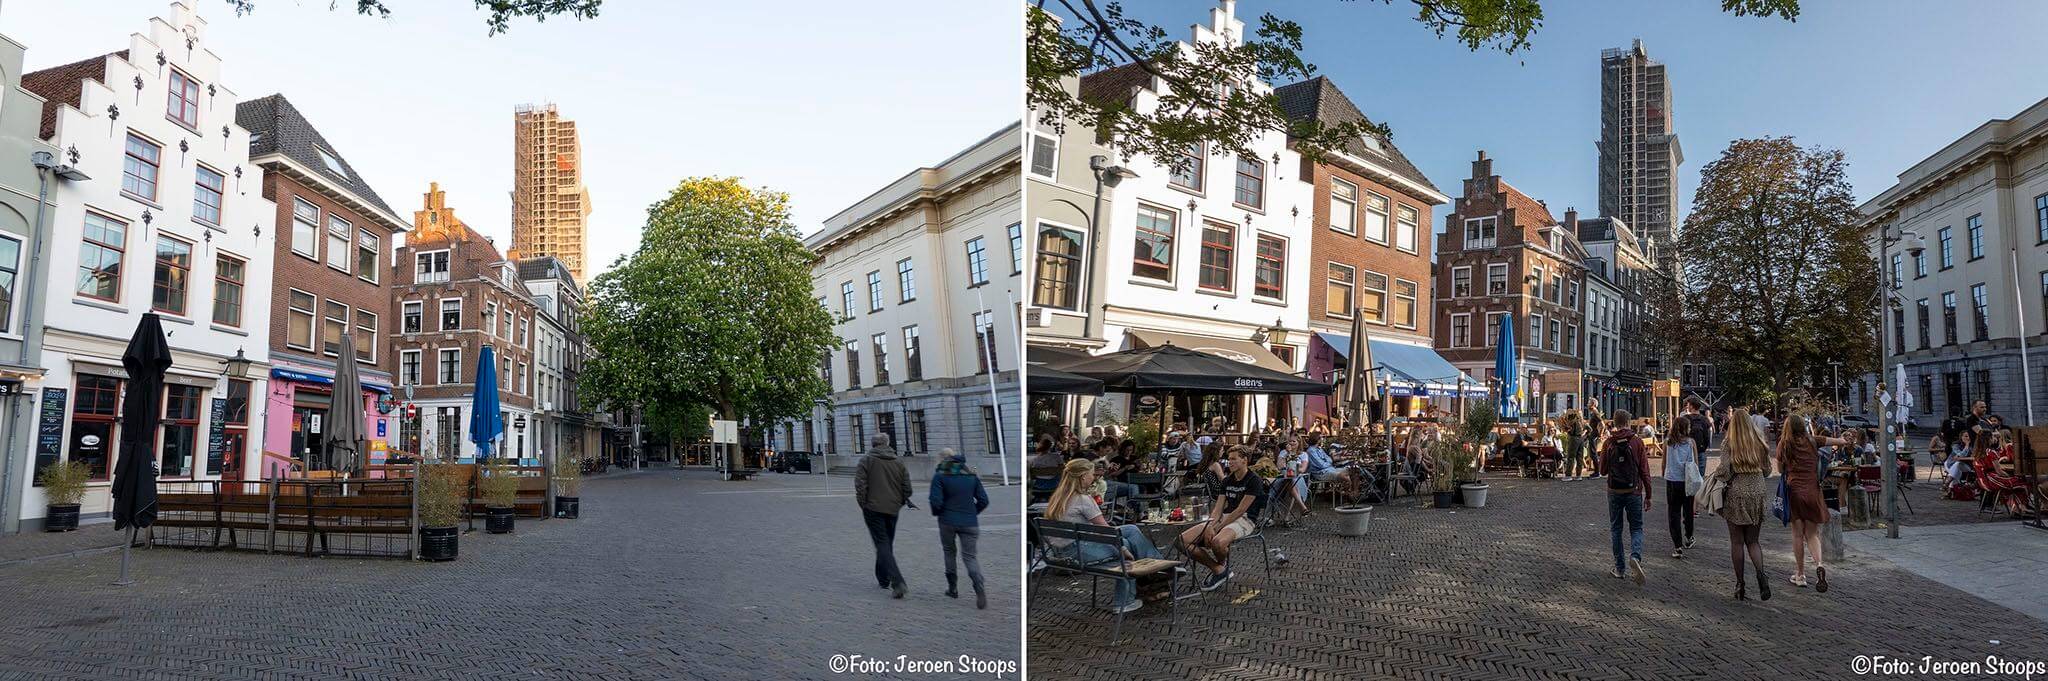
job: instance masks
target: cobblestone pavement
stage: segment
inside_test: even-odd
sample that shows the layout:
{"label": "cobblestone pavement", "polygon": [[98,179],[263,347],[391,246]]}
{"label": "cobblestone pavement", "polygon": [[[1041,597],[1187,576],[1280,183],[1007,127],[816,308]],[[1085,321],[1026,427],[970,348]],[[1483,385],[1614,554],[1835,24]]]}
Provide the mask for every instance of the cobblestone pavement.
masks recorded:
{"label": "cobblestone pavement", "polygon": [[[389,559],[316,558],[158,548],[134,553],[137,585],[113,587],[119,552],[50,558],[0,567],[0,679],[371,679],[414,678],[829,679],[828,661],[835,653],[918,660],[1019,660],[1018,522],[995,509],[986,514],[981,557],[994,596],[987,611],[945,596],[935,521],[924,511],[906,511],[896,546],[912,592],[900,602],[873,584],[871,551],[846,478],[768,475],[747,483],[717,482],[709,472],[661,469],[587,481],[580,520],[521,520],[514,535],[466,534],[458,561],[437,565]],[[991,489],[995,508],[1015,508],[1019,488]],[[966,675],[883,673],[864,678],[962,678]],[[84,531],[114,532],[105,524]]]}
{"label": "cobblestone pavement", "polygon": [[1847,678],[1857,655],[1982,661],[1989,655],[2048,663],[2048,625],[1872,556],[1856,553],[1830,566],[1830,593],[1790,586],[1789,529],[1767,523],[1762,542],[1775,597],[1761,602],[1752,580],[1749,601],[1734,601],[1726,526],[1713,516],[1700,519],[1696,547],[1682,560],[1672,559],[1663,498],[1645,516],[1647,584],[1613,579],[1602,481],[1521,480],[1489,473],[1493,489],[1484,509],[1422,509],[1422,500],[1406,496],[1377,510],[1366,538],[1336,537],[1334,513],[1320,509],[1304,529],[1273,532],[1270,543],[1292,560],[1267,578],[1257,564],[1256,548],[1243,544],[1234,581],[1223,589],[1183,601],[1177,629],[1163,604],[1155,601],[1125,620],[1121,643],[1108,642],[1113,615],[1090,604],[1087,580],[1039,576],[1027,624],[1033,677],[1104,679],[1279,679],[1430,678],[1459,679],[1616,679]]}

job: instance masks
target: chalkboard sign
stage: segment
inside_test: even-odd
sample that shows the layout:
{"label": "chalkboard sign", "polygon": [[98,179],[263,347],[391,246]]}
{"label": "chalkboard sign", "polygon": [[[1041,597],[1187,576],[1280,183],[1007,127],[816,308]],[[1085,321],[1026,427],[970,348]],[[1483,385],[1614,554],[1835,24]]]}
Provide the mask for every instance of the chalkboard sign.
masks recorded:
{"label": "chalkboard sign", "polygon": [[68,398],[68,389],[64,388],[44,387],[40,408],[37,441],[36,470],[40,471],[43,467],[56,462],[61,458],[64,439],[64,419]]}
{"label": "chalkboard sign", "polygon": [[215,472],[221,471],[228,446],[225,428],[227,422],[228,400],[224,398],[213,398],[211,402],[211,414],[209,430],[206,471]]}

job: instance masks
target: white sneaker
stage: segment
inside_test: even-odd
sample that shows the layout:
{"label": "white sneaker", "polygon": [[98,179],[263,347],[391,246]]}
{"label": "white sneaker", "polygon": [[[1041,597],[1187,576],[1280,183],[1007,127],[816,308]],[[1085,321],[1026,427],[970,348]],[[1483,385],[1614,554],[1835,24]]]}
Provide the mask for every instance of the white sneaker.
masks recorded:
{"label": "white sneaker", "polygon": [[1630,558],[1628,564],[1630,571],[1630,578],[1639,585],[1643,584],[1646,579],[1646,575],[1640,560],[1635,558]]}

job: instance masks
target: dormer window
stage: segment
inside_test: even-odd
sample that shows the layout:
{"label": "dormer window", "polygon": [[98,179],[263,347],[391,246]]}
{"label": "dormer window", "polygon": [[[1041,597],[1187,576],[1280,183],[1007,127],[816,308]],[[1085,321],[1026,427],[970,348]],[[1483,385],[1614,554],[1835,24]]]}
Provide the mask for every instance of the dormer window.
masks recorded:
{"label": "dormer window", "polygon": [[316,151],[323,164],[332,172],[344,178],[348,177],[348,174],[340,159],[331,152],[325,149],[316,148]]}

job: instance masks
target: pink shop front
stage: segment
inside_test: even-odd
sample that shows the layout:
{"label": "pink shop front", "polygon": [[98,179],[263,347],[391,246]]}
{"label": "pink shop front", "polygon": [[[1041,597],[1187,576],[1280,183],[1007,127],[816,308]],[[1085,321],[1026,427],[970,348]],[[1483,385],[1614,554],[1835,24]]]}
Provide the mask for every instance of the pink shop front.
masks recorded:
{"label": "pink shop front", "polygon": [[[287,471],[331,469],[321,451],[322,434],[326,433],[334,398],[332,374],[305,369],[276,367],[271,370],[267,400],[262,478],[281,477]],[[399,417],[389,386],[374,382],[366,374],[362,393],[357,397],[364,401],[364,431],[369,441],[369,464],[383,464],[391,453],[389,443],[396,435]]]}

